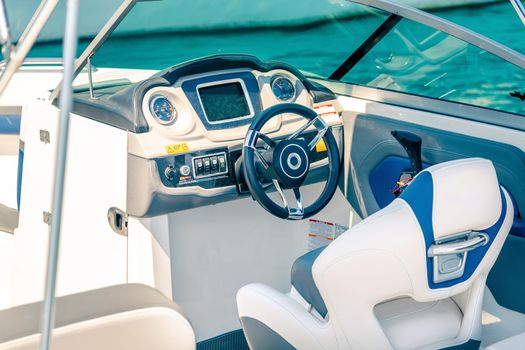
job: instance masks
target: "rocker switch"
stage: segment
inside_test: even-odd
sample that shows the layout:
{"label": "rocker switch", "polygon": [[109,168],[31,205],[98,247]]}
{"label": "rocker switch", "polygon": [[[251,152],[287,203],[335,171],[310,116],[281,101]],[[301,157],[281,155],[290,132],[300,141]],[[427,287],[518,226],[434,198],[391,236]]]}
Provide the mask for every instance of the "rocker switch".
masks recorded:
{"label": "rocker switch", "polygon": [[211,174],[214,174],[219,172],[219,164],[217,156],[213,156],[210,158],[211,166]]}
{"label": "rocker switch", "polygon": [[204,166],[203,161],[202,159],[199,159],[195,160],[195,176],[202,176],[204,173]]}
{"label": "rocker switch", "polygon": [[218,155],[219,168],[219,172],[222,173],[226,171],[226,159],[225,155],[220,155],[219,157]]}
{"label": "rocker switch", "polygon": [[207,158],[203,158],[204,170],[203,174],[205,175],[209,175],[211,170],[211,165],[210,158],[206,157]]}

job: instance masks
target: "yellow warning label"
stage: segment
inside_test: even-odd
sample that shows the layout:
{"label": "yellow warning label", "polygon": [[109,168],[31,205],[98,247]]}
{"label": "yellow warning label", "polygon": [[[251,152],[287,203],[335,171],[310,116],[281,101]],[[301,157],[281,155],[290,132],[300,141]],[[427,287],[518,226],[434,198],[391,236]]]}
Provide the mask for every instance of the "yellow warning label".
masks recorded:
{"label": "yellow warning label", "polygon": [[320,153],[321,152],[327,151],[327,147],[324,141],[324,139],[320,139],[318,143],[316,145],[316,152]]}
{"label": "yellow warning label", "polygon": [[166,146],[165,145],[166,153],[169,154],[177,154],[182,153],[189,152],[189,147],[187,143],[180,143],[178,144],[174,144]]}

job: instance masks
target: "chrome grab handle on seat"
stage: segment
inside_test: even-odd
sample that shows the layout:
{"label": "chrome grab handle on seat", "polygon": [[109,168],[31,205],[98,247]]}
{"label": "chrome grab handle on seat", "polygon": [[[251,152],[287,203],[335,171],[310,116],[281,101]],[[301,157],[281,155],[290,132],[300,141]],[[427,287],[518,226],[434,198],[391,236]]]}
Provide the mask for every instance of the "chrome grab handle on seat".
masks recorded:
{"label": "chrome grab handle on seat", "polygon": [[477,248],[481,247],[485,245],[489,242],[489,237],[486,233],[480,232],[473,232],[468,239],[461,241],[455,241],[448,243],[438,244],[434,244],[429,247],[428,252],[428,257],[432,257],[455,254],[459,254],[471,251]]}

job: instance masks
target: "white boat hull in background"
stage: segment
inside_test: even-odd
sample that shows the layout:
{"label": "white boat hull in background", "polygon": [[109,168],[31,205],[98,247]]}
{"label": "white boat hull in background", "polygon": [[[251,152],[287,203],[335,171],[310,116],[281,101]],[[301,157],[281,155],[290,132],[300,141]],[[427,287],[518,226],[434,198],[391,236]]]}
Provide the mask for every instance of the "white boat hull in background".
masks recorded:
{"label": "white boat hull in background", "polygon": [[[297,26],[317,22],[334,16],[345,17],[362,14],[365,8],[342,0],[290,0],[286,1],[276,0],[255,1],[251,0],[218,0],[214,1],[204,0],[166,0],[150,2],[138,3],[132,12],[117,29],[117,33],[123,34],[168,31],[190,31],[271,26]],[[122,2],[118,0],[86,0],[81,2],[79,26],[80,37],[93,37]],[[7,0],[6,4],[13,34],[17,38],[25,27],[41,0]],[[425,9],[432,9],[495,2],[495,0],[397,0],[402,3]],[[62,39],[64,26],[65,2],[60,2],[53,17],[40,36],[39,41],[50,41]]]}

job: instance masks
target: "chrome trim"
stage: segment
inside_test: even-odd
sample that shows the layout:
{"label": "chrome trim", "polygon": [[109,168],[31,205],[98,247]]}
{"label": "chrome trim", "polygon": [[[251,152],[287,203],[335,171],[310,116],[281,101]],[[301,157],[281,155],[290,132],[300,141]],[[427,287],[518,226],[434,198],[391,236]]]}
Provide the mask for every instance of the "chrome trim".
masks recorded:
{"label": "chrome trim", "polygon": [[260,132],[250,129],[247,132],[243,146],[244,147],[246,147],[251,148],[255,150],[255,148],[257,141],[259,133]]}
{"label": "chrome trim", "polygon": [[0,3],[0,43],[3,57],[8,60],[10,57],[12,49],[11,32],[5,4],[5,0],[1,0]]}
{"label": "chrome trim", "polygon": [[[87,63],[88,58],[92,57],[109,37],[115,29],[127,15],[139,0],[124,0],[117,10],[114,13],[95,37],[82,53],[80,57],[76,61],[73,76],[73,80],[80,73]],[[58,97],[63,85],[63,80],[58,84],[49,97],[49,100],[52,101]]]}
{"label": "chrome trim", "polygon": [[264,160],[263,154],[262,156],[256,148],[254,150],[255,156],[260,160],[263,165],[265,169],[269,169],[270,166],[269,165],[266,160],[265,158]]}
{"label": "chrome trim", "polygon": [[11,47],[8,57],[4,57],[6,63],[0,76],[0,95],[4,92],[12,77],[23,63],[27,55],[33,46],[46,23],[56,7],[58,0],[43,0],[40,4],[24,31],[18,40],[17,44]]}
{"label": "chrome trim", "polygon": [[463,241],[453,241],[449,243],[441,243],[437,242],[429,247],[427,254],[429,258],[446,255],[459,254],[465,253],[486,245],[489,242],[490,238],[487,233],[481,232],[468,232],[468,239]]}
{"label": "chrome trim", "polygon": [[295,220],[301,220],[304,216],[304,209],[303,204],[302,195],[299,188],[294,188],[293,190],[295,199],[296,199],[297,208],[290,208],[287,201],[286,197],[277,179],[272,180],[274,186],[279,194],[283,203],[284,208],[288,210],[288,219]]}
{"label": "chrome trim", "polygon": [[516,12],[518,16],[524,25],[525,25],[525,9],[521,1],[522,0],[510,0],[510,1]]}
{"label": "chrome trim", "polygon": [[[69,123],[73,100],[73,94],[74,66],[78,41],[78,26],[79,0],[67,0],[66,7],[65,33],[63,43],[63,74],[64,88],[61,92],[59,104],[59,120],[56,155],[51,214],[51,222],[49,234],[49,243],[46,273],[44,302],[41,313],[40,324],[41,335],[40,344],[40,350],[49,350],[55,321],[55,308],[58,264],[63,208],[63,203],[69,131]],[[35,21],[40,20],[36,17]]]}
{"label": "chrome trim", "polygon": [[293,189],[294,195],[296,200],[297,208],[289,208],[289,218],[293,220],[301,220],[304,216],[304,209],[302,199],[302,195],[299,188],[295,188]]}
{"label": "chrome trim", "polygon": [[[178,113],[176,108],[168,96],[158,93],[159,94],[155,94],[151,97],[150,98],[148,103],[149,111],[154,118],[156,122],[164,126],[175,123],[178,117]],[[172,109],[173,114],[172,115],[168,121],[164,121],[159,118],[155,112],[153,106],[154,103],[161,98],[163,98],[167,100],[170,105]]]}
{"label": "chrome trim", "polygon": [[308,145],[309,149],[312,150],[316,147],[317,143],[322,139],[328,130],[329,127],[323,119],[324,118],[317,118],[316,122],[321,124],[321,128],[316,126],[316,128],[318,132]]}
{"label": "chrome trim", "polygon": [[447,20],[414,8],[391,1],[387,0],[347,0],[347,1],[356,3],[389,12],[428,26],[458,38],[489,52],[525,70],[525,56],[522,54],[486,37]]}
{"label": "chrome trim", "polygon": [[[296,90],[294,85],[290,78],[282,74],[275,74],[271,79],[270,87],[274,96],[280,101],[285,102],[292,101],[295,99],[296,95]],[[278,96],[275,93],[273,89],[275,82],[279,80],[279,79],[283,79],[288,81],[291,85],[293,90],[292,96],[287,99],[282,99]]]}
{"label": "chrome trim", "polygon": [[319,115],[316,116],[316,117],[310,120],[302,126],[292,134],[285,139],[287,140],[291,140],[297,138],[300,134],[306,130],[316,122],[316,120],[321,119]]}
{"label": "chrome trim", "polygon": [[[316,128],[318,133],[316,135],[310,142],[308,145],[308,147],[311,151],[324,136],[328,130],[329,126],[319,115],[309,121],[301,127],[291,135],[286,138],[288,140],[295,139],[312,125]],[[314,125],[318,123],[321,125]]]}

